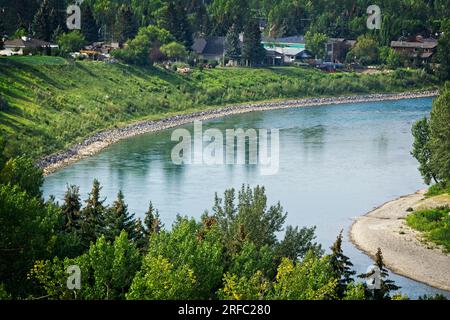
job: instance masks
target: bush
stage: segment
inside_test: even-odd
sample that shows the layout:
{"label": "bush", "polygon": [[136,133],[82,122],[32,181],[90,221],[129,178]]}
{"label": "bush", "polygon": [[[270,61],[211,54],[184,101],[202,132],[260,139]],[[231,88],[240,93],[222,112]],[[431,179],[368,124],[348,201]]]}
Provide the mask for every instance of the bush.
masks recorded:
{"label": "bush", "polygon": [[83,48],[83,47],[86,43],[86,41],[84,37],[81,33],[80,31],[71,31],[73,32],[64,33],[58,36],[57,41],[58,44],[61,51],[65,53],[74,52],[76,52]]}

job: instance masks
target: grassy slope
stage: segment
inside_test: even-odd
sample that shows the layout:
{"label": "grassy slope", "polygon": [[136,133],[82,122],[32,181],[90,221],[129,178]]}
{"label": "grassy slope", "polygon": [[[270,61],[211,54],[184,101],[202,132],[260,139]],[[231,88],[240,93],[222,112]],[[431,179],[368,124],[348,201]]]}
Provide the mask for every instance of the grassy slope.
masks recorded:
{"label": "grassy slope", "polygon": [[[447,252],[450,252],[450,209],[446,207],[432,209],[420,210],[409,215],[406,220],[408,225],[414,229],[423,232],[426,239],[439,245],[442,245]],[[449,198],[450,196],[445,196]]]}
{"label": "grassy slope", "polygon": [[188,112],[227,104],[283,98],[340,95],[427,89],[436,85],[426,74],[414,71],[399,71],[388,74],[367,75],[347,74],[325,74],[315,70],[303,69],[292,67],[260,69],[231,68],[200,71],[196,70],[188,77],[156,68],[145,69],[118,64],[109,64],[94,62],[83,62],[69,63],[63,59],[51,57],[16,57],[12,58],[0,58],[0,94],[9,104],[9,108],[0,112],[0,136],[6,143],[3,152],[7,157],[24,152],[37,157],[59,150],[97,131],[142,119],[152,119],[161,118],[170,114]]}

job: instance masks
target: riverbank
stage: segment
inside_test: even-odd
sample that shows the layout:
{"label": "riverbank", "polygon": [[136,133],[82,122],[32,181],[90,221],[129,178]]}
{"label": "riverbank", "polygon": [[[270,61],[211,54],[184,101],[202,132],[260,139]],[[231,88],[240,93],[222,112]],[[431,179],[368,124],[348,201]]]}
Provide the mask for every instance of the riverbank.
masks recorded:
{"label": "riverbank", "polygon": [[350,238],[353,244],[365,253],[373,257],[378,248],[382,249],[384,259],[387,267],[394,272],[407,277],[440,289],[450,291],[450,255],[443,252],[441,248],[424,241],[420,233],[408,227],[405,220],[408,208],[419,209],[429,205],[433,205],[433,201],[424,198],[424,191],[420,191],[414,194],[402,197],[378,207],[364,216],[356,218],[350,230]]}
{"label": "riverbank", "polygon": [[129,138],[137,135],[169,129],[196,121],[204,121],[232,115],[258,111],[315,106],[371,102],[430,97],[438,95],[438,91],[424,91],[422,92],[416,92],[389,94],[377,94],[350,96],[319,98],[308,98],[250,104],[242,104],[225,107],[169,117],[158,120],[140,121],[130,125],[100,132],[89,137],[82,142],[76,144],[64,151],[45,157],[38,162],[39,167],[43,169],[45,175],[51,174],[61,168],[93,155],[113,144],[121,140]]}

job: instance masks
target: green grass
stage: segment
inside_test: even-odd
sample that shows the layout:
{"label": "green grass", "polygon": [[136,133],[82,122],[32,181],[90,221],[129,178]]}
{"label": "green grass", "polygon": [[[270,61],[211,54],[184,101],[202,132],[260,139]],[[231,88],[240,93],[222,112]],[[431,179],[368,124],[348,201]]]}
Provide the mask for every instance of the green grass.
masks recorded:
{"label": "green grass", "polygon": [[449,194],[450,196],[450,181],[446,181],[446,182],[437,183],[429,188],[426,194],[427,197],[437,196],[438,195],[445,194]]}
{"label": "green grass", "polygon": [[110,64],[89,61],[69,62],[60,57],[22,57],[0,58],[0,98],[7,102],[0,110],[0,134],[4,147],[3,153],[7,158],[24,152],[35,158],[60,150],[98,131],[144,119],[157,119],[171,115],[207,109],[230,104],[288,98],[361,94],[380,92],[396,92],[436,88],[437,82],[424,72],[400,70],[388,74],[360,75],[352,73],[340,74],[325,74],[317,70],[294,67],[264,68],[219,68],[211,70],[196,70],[187,77],[158,68],[142,68],[118,64]]}
{"label": "green grass", "polygon": [[446,251],[450,253],[450,211],[449,207],[443,207],[439,208],[419,211],[409,214],[406,220],[408,225],[412,228],[418,231],[424,232],[425,238],[430,241],[436,244],[443,246]]}

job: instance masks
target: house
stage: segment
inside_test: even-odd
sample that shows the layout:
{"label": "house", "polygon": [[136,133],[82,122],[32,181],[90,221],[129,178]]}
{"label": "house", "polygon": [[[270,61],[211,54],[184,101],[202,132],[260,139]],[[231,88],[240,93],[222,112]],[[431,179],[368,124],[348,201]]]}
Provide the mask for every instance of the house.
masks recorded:
{"label": "house", "polygon": [[296,61],[312,58],[312,54],[305,48],[305,41],[303,36],[294,36],[296,37],[274,38],[265,37],[262,41],[262,44],[266,51],[266,63],[276,65],[291,64]]}
{"label": "house", "polygon": [[19,55],[26,55],[32,53],[36,51],[41,51],[46,49],[57,48],[58,46],[42,40],[29,38],[24,36],[20,38],[11,40],[4,41],[4,49],[0,51],[0,55],[6,56]]}
{"label": "house", "polygon": [[[272,65],[279,65],[290,64],[299,60],[311,58],[312,54],[305,49],[304,37],[300,37],[275,38],[262,38],[262,45],[266,51],[266,56],[265,63]],[[209,60],[215,60],[220,62],[224,60],[225,52],[225,37],[209,37],[205,38],[196,38],[192,47],[193,52],[197,53],[200,59]],[[243,36],[241,33],[240,38],[241,47],[243,42]],[[236,61],[233,61],[227,65],[236,65]]]}
{"label": "house", "polygon": [[195,38],[194,43],[191,48],[196,53],[197,53],[200,59],[207,60],[223,61],[225,52],[225,37],[208,37],[206,38]]}
{"label": "house", "polygon": [[356,44],[356,40],[351,40],[343,38],[329,38],[326,44],[326,54],[325,61],[336,63],[341,63],[345,61],[347,54],[352,48]]}
{"label": "house", "polygon": [[391,48],[397,52],[412,59],[419,59],[423,63],[427,63],[431,61],[431,59],[435,52],[438,44],[437,40],[432,38],[425,38],[418,36],[413,39],[408,41],[391,41]]}

